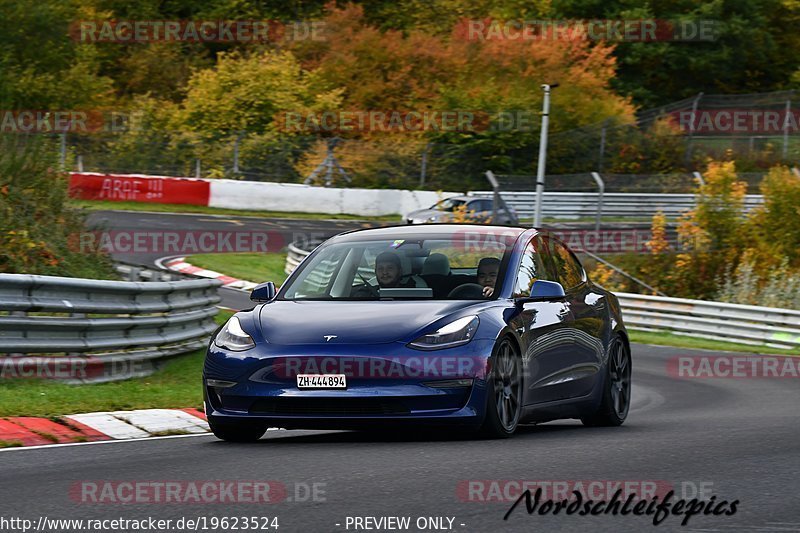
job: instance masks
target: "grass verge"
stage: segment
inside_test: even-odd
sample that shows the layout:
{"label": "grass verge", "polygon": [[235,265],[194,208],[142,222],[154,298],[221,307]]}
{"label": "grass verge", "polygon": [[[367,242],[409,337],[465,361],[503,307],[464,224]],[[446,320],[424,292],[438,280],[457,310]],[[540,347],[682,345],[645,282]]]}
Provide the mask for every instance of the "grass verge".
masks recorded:
{"label": "grass verge", "polygon": [[724,352],[739,352],[753,354],[769,354],[798,356],[797,350],[790,350],[768,347],[746,345],[709,339],[691,337],[664,332],[657,332],[634,330],[629,330],[630,340],[635,343],[659,345],[690,349],[700,349]]}
{"label": "grass verge", "polygon": [[203,254],[193,255],[187,258],[188,262],[195,266],[216,271],[240,279],[258,283],[266,281],[273,281],[278,287],[284,282],[287,276],[284,271],[286,254],[280,253],[227,253],[225,254]]}
{"label": "grass verge", "polygon": [[298,219],[319,219],[358,220],[401,223],[401,215],[397,214],[374,217],[369,217],[361,215],[267,211],[242,210],[182,204],[171,204],[147,203],[128,201],[79,200],[71,199],[66,203],[70,207],[79,209],[96,210],[141,211],[198,214],[233,215],[247,217],[260,217]]}
{"label": "grass verge", "polygon": [[[85,412],[158,408],[200,407],[202,403],[201,375],[205,350],[198,350],[192,353],[177,357],[167,362],[162,369],[147,377],[108,383],[81,385],[68,385],[52,381],[34,380],[13,380],[0,382],[0,416],[34,416],[47,417]],[[216,318],[217,323],[222,324],[231,316],[230,312],[220,311]]]}

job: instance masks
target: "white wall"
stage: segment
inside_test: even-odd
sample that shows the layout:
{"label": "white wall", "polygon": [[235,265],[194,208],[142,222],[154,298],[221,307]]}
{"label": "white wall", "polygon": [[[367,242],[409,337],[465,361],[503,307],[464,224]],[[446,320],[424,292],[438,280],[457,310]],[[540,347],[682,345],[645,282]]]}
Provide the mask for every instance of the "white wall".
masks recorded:
{"label": "white wall", "polygon": [[[216,179],[210,180],[210,195],[209,206],[214,207],[250,210],[270,210],[290,212],[345,214],[375,216],[407,213],[412,210],[429,207],[439,200],[440,195],[433,191],[414,191],[390,189],[349,189],[316,187],[299,184],[289,184]],[[443,192],[441,197],[453,196],[461,193]]]}

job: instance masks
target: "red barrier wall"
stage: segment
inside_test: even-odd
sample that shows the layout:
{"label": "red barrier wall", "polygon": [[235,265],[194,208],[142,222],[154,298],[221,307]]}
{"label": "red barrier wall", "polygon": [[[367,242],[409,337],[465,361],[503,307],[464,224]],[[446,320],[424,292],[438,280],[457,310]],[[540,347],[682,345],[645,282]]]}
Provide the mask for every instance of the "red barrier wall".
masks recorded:
{"label": "red barrier wall", "polygon": [[136,175],[103,174],[89,173],[70,173],[70,179],[69,196],[73,198],[90,200],[125,201],[174,204],[209,205],[210,187],[208,181],[190,178],[155,177]]}

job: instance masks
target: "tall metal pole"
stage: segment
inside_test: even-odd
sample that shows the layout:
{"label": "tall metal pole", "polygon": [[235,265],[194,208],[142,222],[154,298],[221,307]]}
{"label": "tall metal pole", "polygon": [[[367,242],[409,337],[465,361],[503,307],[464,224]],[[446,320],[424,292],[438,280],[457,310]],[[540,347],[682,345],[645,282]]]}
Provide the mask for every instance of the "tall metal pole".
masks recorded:
{"label": "tall metal pole", "polygon": [[537,167],[536,192],[534,218],[533,227],[541,227],[542,211],[542,205],[544,189],[545,169],[548,135],[550,100],[550,90],[559,84],[544,84],[540,86],[544,92],[541,130],[538,162]]}

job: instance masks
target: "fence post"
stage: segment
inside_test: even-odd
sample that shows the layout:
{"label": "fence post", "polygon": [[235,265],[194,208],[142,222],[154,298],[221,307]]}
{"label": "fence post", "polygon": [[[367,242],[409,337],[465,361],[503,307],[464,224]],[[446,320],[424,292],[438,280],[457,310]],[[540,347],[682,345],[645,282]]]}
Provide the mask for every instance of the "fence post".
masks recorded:
{"label": "fence post", "polygon": [[236,135],[234,141],[233,164],[233,174],[239,174],[239,148],[241,133]]}
{"label": "fence post", "polygon": [[598,165],[598,169],[601,173],[603,170],[604,155],[606,140],[606,135],[608,119],[603,122],[601,133],[599,153]]}
{"label": "fence post", "polygon": [[500,195],[500,185],[495,176],[491,170],[487,170],[484,174],[492,187],[493,191],[492,223],[497,223],[497,214],[500,208],[504,209],[508,218],[508,222],[513,225],[519,224],[519,219],[502,198]]}
{"label": "fence post", "polygon": [[422,156],[421,167],[419,187],[424,187],[426,179],[426,175],[429,149],[432,143],[428,142],[423,150]]}
{"label": "fence post", "polygon": [[700,92],[695,98],[692,104],[691,119],[689,134],[689,138],[686,149],[685,154],[685,163],[688,165],[691,160],[692,144],[692,140],[696,125],[696,115],[699,103],[704,93]]}
{"label": "fence post", "polygon": [[200,177],[201,179],[201,161],[198,157],[195,162],[195,177],[199,179]]}
{"label": "fence post", "polygon": [[65,172],[66,168],[66,153],[67,133],[66,129],[61,133],[60,144],[60,154],[59,158],[60,164],[60,170]]}
{"label": "fence post", "polygon": [[77,171],[80,172],[84,172],[83,158],[82,155],[77,155],[76,158]]}
{"label": "fence post", "polygon": [[579,252],[585,254],[608,267],[649,290],[655,295],[666,297],[668,296],[666,294],[651,286],[613,264],[593,253],[584,249],[579,250]]}
{"label": "fence post", "polygon": [[591,174],[596,183],[598,187],[598,196],[596,217],[595,226],[595,231],[599,233],[600,229],[603,206],[604,186],[604,182],[602,178],[598,172],[592,172]]}
{"label": "fence post", "polygon": [[784,121],[783,134],[783,158],[785,161],[788,157],[789,128],[789,115],[791,111],[791,100],[787,98],[786,104]]}

